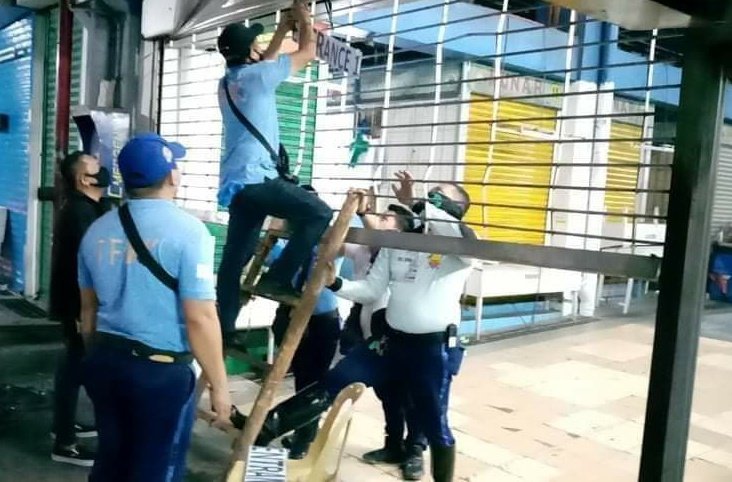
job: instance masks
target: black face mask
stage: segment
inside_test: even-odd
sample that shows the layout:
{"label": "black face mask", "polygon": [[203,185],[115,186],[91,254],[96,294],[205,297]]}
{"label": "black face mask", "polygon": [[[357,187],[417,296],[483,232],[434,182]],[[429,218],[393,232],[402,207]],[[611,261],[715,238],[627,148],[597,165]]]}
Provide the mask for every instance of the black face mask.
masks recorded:
{"label": "black face mask", "polygon": [[86,177],[94,178],[97,181],[95,186],[101,188],[108,188],[111,184],[111,174],[107,168],[102,166],[98,172],[94,175],[86,174]]}

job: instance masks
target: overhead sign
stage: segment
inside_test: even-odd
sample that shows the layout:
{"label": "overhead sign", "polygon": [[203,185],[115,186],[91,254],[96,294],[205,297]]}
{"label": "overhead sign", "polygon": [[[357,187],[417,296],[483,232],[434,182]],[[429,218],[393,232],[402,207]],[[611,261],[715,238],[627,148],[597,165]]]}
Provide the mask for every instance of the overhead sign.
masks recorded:
{"label": "overhead sign", "polygon": [[287,451],[283,449],[279,449],[266,447],[251,446],[249,453],[244,482],[286,482]]}
{"label": "overhead sign", "polygon": [[358,77],[360,73],[363,55],[361,51],[351,46],[347,43],[328,35],[318,30],[316,42],[316,56],[321,60],[326,62],[333,73],[346,73]]}
{"label": "overhead sign", "polygon": [[494,68],[477,65],[470,65],[471,91],[488,96],[494,96],[495,78],[499,76],[500,90],[501,97],[530,97],[526,99],[516,99],[520,101],[560,109],[562,104],[561,94],[563,90],[563,84],[555,81],[529,76],[520,75],[503,69],[500,76],[496,75]]}

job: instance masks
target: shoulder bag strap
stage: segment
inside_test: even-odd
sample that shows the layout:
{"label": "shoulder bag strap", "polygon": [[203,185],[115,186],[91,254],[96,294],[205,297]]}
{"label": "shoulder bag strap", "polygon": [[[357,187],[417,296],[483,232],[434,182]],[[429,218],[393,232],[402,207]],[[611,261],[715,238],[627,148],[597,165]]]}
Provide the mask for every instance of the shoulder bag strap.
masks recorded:
{"label": "shoulder bag strap", "polygon": [[159,281],[176,293],[178,293],[178,280],[170,275],[154,258],[143,241],[132,218],[128,204],[124,204],[119,208],[118,212],[122,226],[127,237],[141,264],[147,268]]}
{"label": "shoulder bag strap", "polygon": [[275,163],[279,163],[280,157],[279,155],[272,147],[257,128],[247,119],[234,102],[229,91],[227,78],[224,75],[223,82],[223,86],[229,106],[234,115],[240,122],[266,149]]}

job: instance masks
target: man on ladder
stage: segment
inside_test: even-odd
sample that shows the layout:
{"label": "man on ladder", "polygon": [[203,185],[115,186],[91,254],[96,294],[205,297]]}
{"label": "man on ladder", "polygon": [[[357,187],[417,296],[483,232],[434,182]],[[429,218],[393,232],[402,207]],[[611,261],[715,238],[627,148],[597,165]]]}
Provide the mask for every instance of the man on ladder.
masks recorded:
{"label": "man on ladder", "polygon": [[[275,91],[280,84],[315,58],[315,38],[310,14],[305,3],[296,0],[291,11],[283,16],[267,49],[262,51],[255,40],[263,31],[263,25],[257,24],[247,27],[239,23],[226,26],[218,40],[218,50],[226,60],[226,72],[219,86],[219,102],[224,124],[225,151],[221,162],[219,203],[229,209],[230,218],[226,242],[218,274],[217,293],[220,317],[226,343],[235,343],[235,323],[240,307],[240,282],[242,271],[254,253],[265,218],[269,215],[287,220],[292,232],[289,243],[279,258],[262,277],[254,291],[264,296],[291,303],[301,295],[291,284],[295,274],[305,263],[332,219],[332,210],[322,200],[301,188],[289,173],[286,153],[280,143]],[[277,55],[283,40],[295,26],[299,32],[299,49],[290,55]]]}

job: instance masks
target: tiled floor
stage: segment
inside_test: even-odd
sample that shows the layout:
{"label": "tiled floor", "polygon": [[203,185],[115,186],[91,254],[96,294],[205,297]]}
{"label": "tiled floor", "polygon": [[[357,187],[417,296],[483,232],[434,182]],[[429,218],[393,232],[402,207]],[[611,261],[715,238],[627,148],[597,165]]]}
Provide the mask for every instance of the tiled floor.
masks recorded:
{"label": "tiled floor", "polygon": [[[450,414],[459,452],[457,467],[458,481],[636,481],[638,469],[653,331],[650,324],[618,320],[597,322],[588,325],[476,346],[470,349],[461,373],[455,380]],[[702,338],[694,413],[688,452],[687,481],[706,482],[732,480],[732,388],[726,382],[732,369],[732,343]],[[377,400],[370,391],[358,404],[342,472],[344,481],[376,481],[397,479],[397,470],[387,467],[370,467],[359,462],[357,456],[381,443],[382,418]]]}
{"label": "tiled floor", "polygon": [[[637,480],[653,330],[650,316],[632,316],[472,346],[452,390],[450,419],[458,445],[457,479],[462,481],[511,482],[572,481],[620,482]],[[732,364],[732,316],[731,312],[706,313],[702,331],[718,337],[701,339],[688,456],[686,480],[694,482],[732,482],[732,385],[729,381]],[[50,409],[28,410],[0,419],[0,480],[50,480],[61,482],[85,480],[87,471],[52,463],[48,455],[51,441],[48,437]],[[393,467],[364,465],[357,459],[361,454],[382,444],[382,417],[379,402],[370,391],[358,403],[342,469],[342,480],[349,482],[372,482],[398,480],[398,470]],[[230,455],[231,442],[227,435],[198,422],[189,459],[189,482],[208,482],[219,479]],[[43,371],[42,387],[50,388],[53,360],[43,343],[33,352],[26,349],[22,358],[5,346],[4,374],[11,374],[10,360],[20,382],[29,383],[27,373]],[[242,379],[232,384],[238,400],[253,400],[256,388]],[[25,361],[36,352],[32,367]]]}

